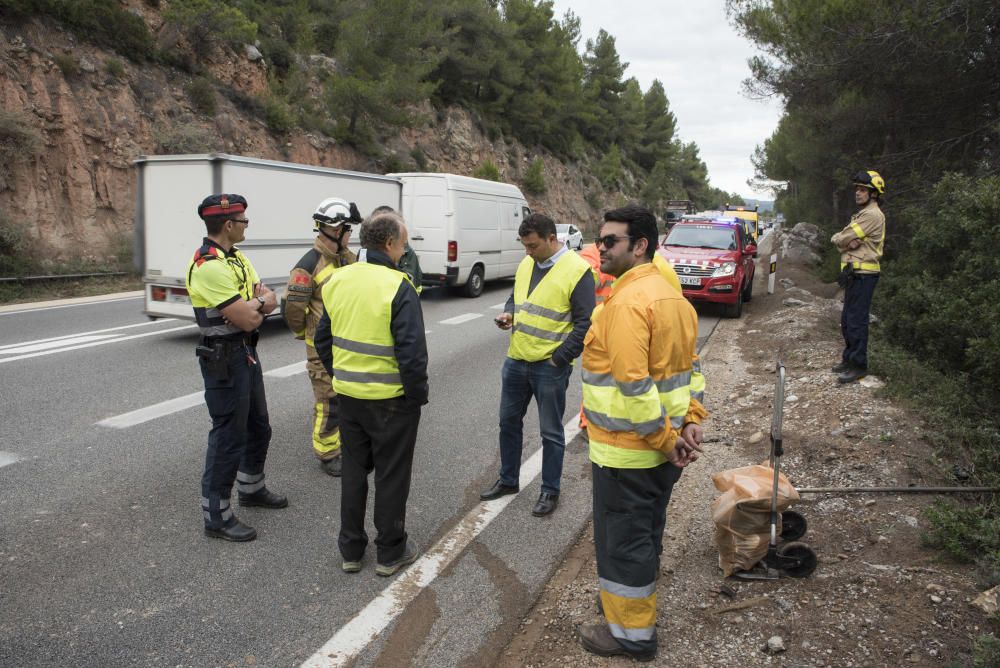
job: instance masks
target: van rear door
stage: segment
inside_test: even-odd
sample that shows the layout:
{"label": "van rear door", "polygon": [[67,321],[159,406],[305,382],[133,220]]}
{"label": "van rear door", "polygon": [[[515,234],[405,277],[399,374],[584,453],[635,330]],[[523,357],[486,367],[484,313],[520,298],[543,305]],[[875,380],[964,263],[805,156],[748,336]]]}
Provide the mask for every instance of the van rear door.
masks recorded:
{"label": "van rear door", "polygon": [[447,257],[448,249],[447,226],[448,213],[446,209],[444,179],[415,176],[403,176],[403,215],[407,224],[411,245],[418,255],[422,273],[427,282],[443,282],[447,273]]}

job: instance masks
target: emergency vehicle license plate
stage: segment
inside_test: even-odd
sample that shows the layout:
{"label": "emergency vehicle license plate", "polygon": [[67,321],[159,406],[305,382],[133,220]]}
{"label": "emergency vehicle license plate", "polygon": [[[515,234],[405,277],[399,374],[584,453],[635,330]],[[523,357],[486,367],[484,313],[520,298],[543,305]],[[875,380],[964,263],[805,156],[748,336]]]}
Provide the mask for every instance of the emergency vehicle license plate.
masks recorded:
{"label": "emergency vehicle license plate", "polygon": [[698,277],[680,275],[678,276],[679,280],[682,285],[699,286],[701,285],[701,279]]}

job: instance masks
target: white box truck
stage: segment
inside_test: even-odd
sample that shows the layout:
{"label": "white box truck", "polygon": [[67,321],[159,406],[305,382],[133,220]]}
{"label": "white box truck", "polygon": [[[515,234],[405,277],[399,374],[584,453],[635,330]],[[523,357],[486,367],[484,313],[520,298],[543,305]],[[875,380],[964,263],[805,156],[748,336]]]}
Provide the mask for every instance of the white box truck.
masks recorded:
{"label": "white box truck", "polygon": [[[136,160],[136,261],[145,285],[144,313],[150,317],[194,318],[184,283],[187,266],[205,231],[195,212],[198,204],[208,194],[228,192],[247,196],[250,225],[246,240],[239,245],[266,284],[276,291],[280,303],[290,270],[314,242],[311,217],[316,205],[324,198],[336,196],[355,202],[363,215],[383,204],[402,212],[423,272],[423,284],[459,287],[466,296],[478,297],[486,280],[513,277],[523,253],[516,231],[529,210],[521,192],[512,185],[448,174],[422,173],[379,175],[223,154],[192,155],[142,156]],[[351,246],[359,244],[355,233]]]}

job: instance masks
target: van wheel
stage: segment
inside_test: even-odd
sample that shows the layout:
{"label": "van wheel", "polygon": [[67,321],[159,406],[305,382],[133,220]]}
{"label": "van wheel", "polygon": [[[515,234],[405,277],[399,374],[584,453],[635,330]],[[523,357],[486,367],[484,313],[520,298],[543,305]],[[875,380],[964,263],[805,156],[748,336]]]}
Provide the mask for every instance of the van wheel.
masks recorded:
{"label": "van wheel", "polygon": [[737,294],[737,298],[736,302],[725,306],[725,316],[729,318],[738,318],[742,315],[743,301],[743,290],[740,290]]}
{"label": "van wheel", "polygon": [[472,268],[468,279],[463,289],[463,296],[471,298],[479,297],[482,293],[484,288],[484,271],[482,266],[477,265]]}

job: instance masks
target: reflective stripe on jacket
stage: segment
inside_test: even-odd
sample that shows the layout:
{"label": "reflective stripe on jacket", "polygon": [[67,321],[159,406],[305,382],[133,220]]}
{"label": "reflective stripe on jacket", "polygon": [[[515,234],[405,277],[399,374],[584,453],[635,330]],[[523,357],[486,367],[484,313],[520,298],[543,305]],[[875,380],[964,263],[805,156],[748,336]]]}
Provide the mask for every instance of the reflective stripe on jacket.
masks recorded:
{"label": "reflective stripe on jacket", "polygon": [[562,254],[551,269],[545,274],[529,296],[528,291],[535,262],[531,257],[525,257],[521,262],[516,273],[513,295],[514,303],[514,325],[507,355],[513,359],[532,362],[548,359],[569,335],[573,328],[571,298],[574,289],[581,278],[591,267],[574,252],[568,251]]}
{"label": "reflective stripe on jacket", "polygon": [[321,292],[329,316],[332,339],[333,387],[335,392],[354,398],[370,400],[387,399],[404,395],[391,329],[392,304],[402,281],[408,281],[406,273],[376,264],[355,263],[334,272]]}
{"label": "reflective stripe on jacket", "polygon": [[599,465],[617,468],[651,468],[662,464],[673,447],[684,423],[700,423],[707,413],[700,402],[705,386],[696,352],[697,316],[693,308],[678,291],[672,289],[652,263],[633,268],[618,278],[609,297],[594,319],[585,341],[582,370],[584,409],[588,424],[590,459]]}
{"label": "reflective stripe on jacket", "polygon": [[[885,217],[877,203],[873,201],[853,215],[848,225],[830,239],[841,252],[840,268],[842,269],[849,263],[860,273],[880,273],[880,259],[883,254],[886,232]],[[862,245],[855,249],[849,249],[847,245],[855,239],[860,240]]]}

